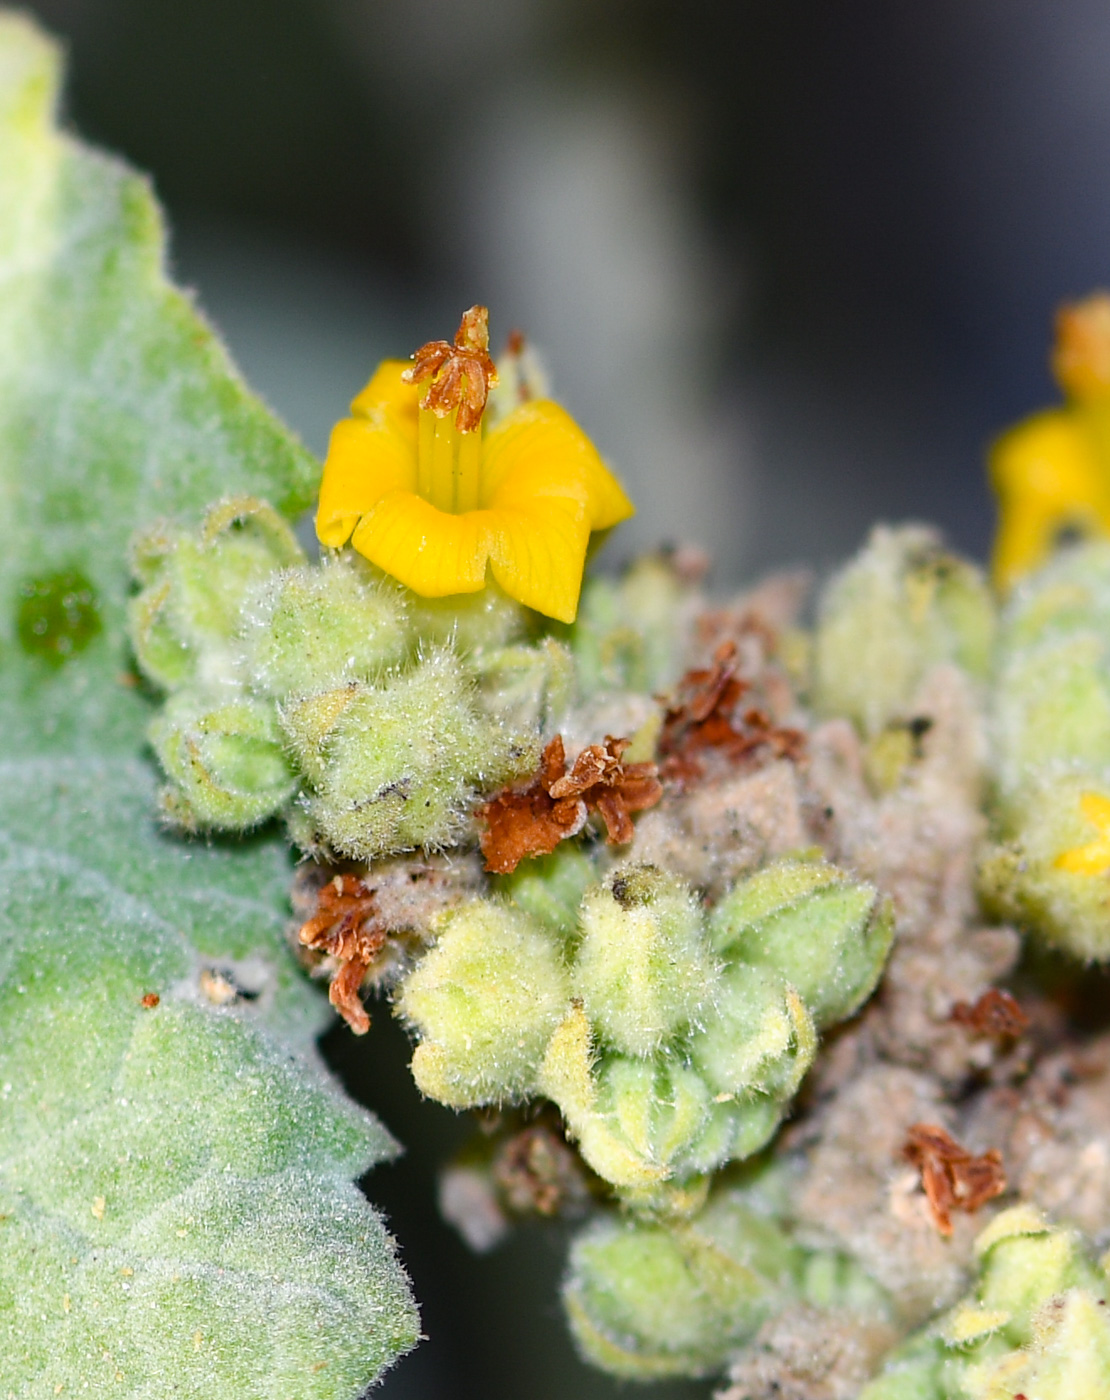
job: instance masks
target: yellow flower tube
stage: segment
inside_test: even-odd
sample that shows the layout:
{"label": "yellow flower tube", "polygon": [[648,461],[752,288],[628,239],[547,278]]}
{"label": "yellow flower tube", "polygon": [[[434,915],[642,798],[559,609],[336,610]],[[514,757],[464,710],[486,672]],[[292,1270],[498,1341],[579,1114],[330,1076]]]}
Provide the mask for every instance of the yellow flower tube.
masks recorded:
{"label": "yellow flower tube", "polygon": [[[352,416],[335,425],[326,458],[316,522],[320,542],[335,549],[349,542],[363,556],[421,596],[438,597],[481,590],[489,572],[505,592],[530,608],[567,623],[574,620],[590,534],[632,516],[634,507],[585,434],[561,407],[548,399],[525,400],[490,429],[482,418],[489,389],[496,383],[496,370],[488,353],[487,311],[477,306],[465,314],[453,344],[433,341],[416,352],[412,363],[385,360],[352,404]],[[422,397],[417,384],[430,381]]]}

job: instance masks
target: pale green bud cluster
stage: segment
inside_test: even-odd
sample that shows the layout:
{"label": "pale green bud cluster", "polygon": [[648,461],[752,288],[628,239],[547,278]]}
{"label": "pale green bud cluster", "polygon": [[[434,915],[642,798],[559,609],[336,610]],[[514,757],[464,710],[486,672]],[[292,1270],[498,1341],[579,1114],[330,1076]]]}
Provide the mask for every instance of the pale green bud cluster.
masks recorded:
{"label": "pale green bud cluster", "polygon": [[1006,613],[1001,636],[992,714],[998,844],[983,863],[980,886],[990,908],[1037,930],[1049,940],[1084,958],[1110,958],[1110,910],[1105,897],[1106,872],[1110,871],[1110,844],[1103,859],[1099,851],[1110,815],[1110,544],[1092,543],[1066,551],[1018,589]]}
{"label": "pale green bud cluster", "polygon": [[541,733],[569,703],[574,675],[566,647],[549,639],[529,645],[526,612],[494,588],[463,600],[419,601],[348,552],[308,564],[286,524],[266,503],[245,497],[213,506],[196,534],[167,526],[145,534],[134,546],[135,573],[144,586],[131,606],[132,641],[141,669],[170,695],[150,732],[168,781],[162,802],[167,816],[184,828],[243,830],[281,814],[304,849],[367,860],[399,850],[444,847],[468,833],[475,798],[535,769]]}
{"label": "pale green bud cluster", "polygon": [[890,946],[892,920],[873,890],[822,862],[781,861],[738,885],[708,918],[699,900],[677,879],[653,865],[629,864],[584,887],[591,870],[588,858],[572,849],[548,858],[542,873],[517,873],[501,887],[514,904],[479,899],[453,912],[438,931],[437,943],[403,984],[398,1007],[419,1039],[412,1070],[425,1094],[456,1107],[511,1102],[541,1095],[556,1103],[587,1164],[632,1205],[647,1210],[687,1210],[701,1198],[707,1174],[762,1147],[774,1133],[816,1051],[817,1030],[851,1014],[876,983]]}
{"label": "pale green bud cluster", "polygon": [[973,1292],[892,1355],[881,1375],[867,1386],[859,1400],[991,1400],[1022,1395],[1032,1400],[1101,1400],[1110,1393],[1110,1282],[1106,1259],[1093,1264],[1078,1232],[1050,1227],[1033,1207],[1021,1204],[999,1215],[975,1241],[980,1270]]}
{"label": "pale green bud cluster", "polygon": [[584,697],[600,692],[630,691],[653,695],[667,690],[683,671],[682,660],[688,644],[686,629],[692,592],[665,555],[647,555],[637,560],[619,579],[598,576],[586,580],[571,638],[580,691]]}
{"label": "pale green bud cluster", "polygon": [[718,1372],[772,1314],[793,1302],[885,1317],[889,1305],[881,1290],[844,1256],[831,1251],[802,1249],[775,1219],[751,1206],[738,1191],[716,1191],[701,1211],[687,1219],[644,1221],[607,1216],[586,1228],[573,1242],[562,1297],[573,1336],[586,1358],[615,1375],[638,1380],[710,1375]]}
{"label": "pale green bud cluster", "polygon": [[208,511],[199,532],[192,533],[166,524],[139,534],[132,546],[132,568],[142,588],[129,605],[132,642],[144,673],[158,685],[170,691],[195,680],[222,679],[230,663],[228,652],[239,629],[243,604],[253,587],[277,570],[302,563],[304,557],[287,522],[265,502],[240,496],[218,504]]}
{"label": "pale green bud cluster", "polygon": [[919,525],[894,529],[879,525],[873,532],[865,548],[831,581],[823,596],[814,643],[812,700],[820,714],[850,717],[866,737],[873,738],[890,724],[909,720],[916,690],[932,667],[947,662],[956,664],[975,680],[986,680],[990,667],[995,627],[995,609],[986,581],[977,567],[942,550],[936,533]]}

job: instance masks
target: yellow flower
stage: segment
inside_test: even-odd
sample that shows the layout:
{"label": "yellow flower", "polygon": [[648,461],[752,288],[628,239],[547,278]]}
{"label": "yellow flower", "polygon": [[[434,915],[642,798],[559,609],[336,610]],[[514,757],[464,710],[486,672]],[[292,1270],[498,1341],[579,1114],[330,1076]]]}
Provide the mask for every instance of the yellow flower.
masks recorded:
{"label": "yellow flower", "polygon": [[1057,316],[1053,369],[1068,401],[1065,406],[1035,414],[1005,433],[991,449],[991,482],[999,498],[1000,516],[992,566],[997,585],[1007,590],[1020,576],[1044,562],[1064,535],[1110,535],[1110,295],[1098,292],[1079,303],[1061,308]]}
{"label": "yellow flower", "polygon": [[[322,544],[336,549],[347,542],[371,562],[422,596],[435,597],[478,591],[485,586],[487,567],[504,591],[528,607],[565,622],[574,620],[590,533],[613,525],[633,514],[633,506],[584,433],[558,405],[547,399],[524,400],[492,428],[482,421],[487,394],[497,377],[488,353],[487,311],[477,306],[465,313],[454,343],[432,342],[418,350],[412,363],[386,360],[351,405],[352,416],[334,427],[324,468],[316,527]],[[431,380],[422,398],[417,383]]]}
{"label": "yellow flower", "polygon": [[1064,852],[1054,861],[1056,868],[1072,873],[1096,876],[1105,875],[1110,869],[1110,801],[1104,795],[1094,792],[1086,792],[1080,795],[1079,806],[1082,816],[1095,828],[1096,836],[1091,842]]}

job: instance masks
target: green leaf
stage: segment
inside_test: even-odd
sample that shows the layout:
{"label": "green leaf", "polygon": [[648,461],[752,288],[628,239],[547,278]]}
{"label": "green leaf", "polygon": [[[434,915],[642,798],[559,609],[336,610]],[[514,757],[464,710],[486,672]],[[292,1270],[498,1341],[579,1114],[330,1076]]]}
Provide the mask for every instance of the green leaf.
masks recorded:
{"label": "green leaf", "polygon": [[417,1315],[387,1231],[352,1181],[397,1148],[384,1128],[330,1083],[311,1047],[327,1011],[300,971],[286,941],[290,857],[275,836],[222,845],[182,842],[161,829],[155,815],[153,775],[141,756],[150,707],[131,670],[125,635],[129,536],[159,516],[194,519],[218,496],[251,491],[292,515],[307,505],[319,468],[243,386],[213,334],[163,275],[160,215],[144,180],[54,130],[57,52],[27,19],[0,10],[0,891],[0,1397],[97,1396],[352,1400],[416,1340]]}
{"label": "green leaf", "polygon": [[320,475],[317,463],[246,389],[217,338],[164,274],[164,239],[160,215],[147,181],[120,163],[59,134],[53,122],[58,76],[56,49],[24,17],[0,12],[0,515],[4,532],[0,561],[0,729],[11,749],[133,750],[145,709],[132,685],[122,623],[129,584],[127,543],[135,528],[163,516],[191,518],[223,494],[259,494],[290,516],[308,506]]}
{"label": "green leaf", "polygon": [[[236,1008],[214,1009],[199,990],[197,945],[211,936],[212,912],[233,903],[232,861],[221,853],[196,851],[197,864],[167,891],[159,881],[173,857],[144,870],[141,852],[106,860],[119,776],[97,793],[93,765],[37,760],[0,765],[0,886],[10,893],[0,913],[0,1349],[8,1390],[21,1399],[83,1389],[122,1396],[269,1397],[278,1400],[354,1397],[416,1336],[416,1315],[381,1219],[350,1182],[396,1149],[382,1125],[257,1031]],[[37,799],[49,806],[56,831],[72,829],[68,842],[28,844],[20,794],[45,781]],[[174,888],[183,896],[180,917],[172,905]]]}

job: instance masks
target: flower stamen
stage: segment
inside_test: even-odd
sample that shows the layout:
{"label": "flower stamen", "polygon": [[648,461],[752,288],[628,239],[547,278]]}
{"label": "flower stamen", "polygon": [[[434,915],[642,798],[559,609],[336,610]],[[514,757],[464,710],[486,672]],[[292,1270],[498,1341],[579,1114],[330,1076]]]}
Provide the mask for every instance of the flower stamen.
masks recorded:
{"label": "flower stamen", "polygon": [[479,427],[490,390],[497,382],[497,369],[489,353],[488,308],[476,305],[464,312],[452,345],[442,340],[427,342],[414,353],[412,366],[401,373],[403,381],[413,385],[429,378],[431,382],[419,406],[440,418],[446,418],[457,409],[455,425],[460,433],[471,433]]}

